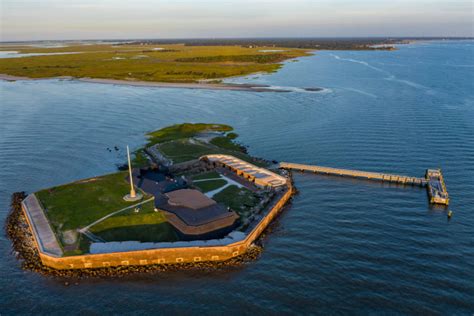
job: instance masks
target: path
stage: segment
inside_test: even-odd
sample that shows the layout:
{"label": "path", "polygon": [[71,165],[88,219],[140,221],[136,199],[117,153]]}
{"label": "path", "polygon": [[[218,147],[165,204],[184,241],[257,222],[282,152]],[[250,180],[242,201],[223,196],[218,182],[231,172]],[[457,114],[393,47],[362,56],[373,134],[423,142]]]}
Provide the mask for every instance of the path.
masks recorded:
{"label": "path", "polygon": [[84,227],[78,230],[81,233],[85,234],[89,229],[89,228],[106,219],[119,213],[132,208],[143,204],[153,200],[155,198],[153,197],[149,199],[141,202],[124,208],[109,214],[95,221],[87,226]]}
{"label": "path", "polygon": [[63,254],[62,250],[46,216],[44,212],[43,208],[38,200],[34,194],[29,194],[22,203],[26,212],[25,212],[28,219],[31,224],[35,238],[39,245],[41,252],[49,254],[60,258]]}
{"label": "path", "polygon": [[[210,191],[204,194],[208,197],[211,198],[226,188],[232,185],[235,185],[240,188],[244,187],[244,186],[237,182],[231,179],[224,176],[220,176],[222,177],[217,179],[221,179],[227,181],[227,182],[228,183],[223,186],[214,190]],[[205,179],[208,180],[216,180],[216,178],[212,179]]]}

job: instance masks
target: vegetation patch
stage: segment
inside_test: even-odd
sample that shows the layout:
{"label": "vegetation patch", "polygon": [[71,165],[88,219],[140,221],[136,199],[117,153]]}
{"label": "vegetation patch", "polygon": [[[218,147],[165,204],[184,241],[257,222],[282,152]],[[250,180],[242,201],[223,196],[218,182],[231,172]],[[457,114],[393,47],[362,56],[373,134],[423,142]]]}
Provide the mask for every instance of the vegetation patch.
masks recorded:
{"label": "vegetation patch", "polygon": [[[94,178],[88,179],[39,191],[36,194],[45,209],[48,218],[54,229],[58,232],[76,229],[84,227],[105,216],[113,212],[137,203],[138,202],[127,202],[123,200],[123,196],[129,192],[130,188],[129,184],[126,180],[126,172],[121,172]],[[144,193],[144,200],[152,197]]]}
{"label": "vegetation patch", "polygon": [[223,180],[210,180],[206,181],[198,182],[193,183],[193,185],[199,188],[202,192],[206,193],[217,189],[222,187],[227,184],[227,181],[222,179]]}
{"label": "vegetation patch", "polygon": [[133,165],[135,167],[139,168],[148,166],[150,162],[147,157],[145,153],[143,148],[140,149],[134,152]]}
{"label": "vegetation patch", "polygon": [[119,227],[109,229],[98,232],[96,235],[103,239],[107,241],[128,241],[151,242],[170,242],[177,241],[178,239],[175,232],[173,227],[169,223],[165,222],[164,223],[151,225],[138,225]]}
{"label": "vegetation patch", "polygon": [[241,62],[254,63],[271,63],[280,62],[289,58],[285,55],[281,54],[277,54],[271,53],[273,54],[264,54],[246,55],[214,56],[198,57],[182,58],[176,59],[176,61],[183,62],[211,63],[216,62],[238,62],[243,63]]}
{"label": "vegetation patch", "polygon": [[[183,123],[170,126],[147,134],[148,138],[148,142],[144,148],[159,144],[157,145],[160,152],[175,163],[178,163],[200,158],[202,155],[211,154],[229,154],[261,166],[265,166],[266,164],[258,161],[254,161],[251,157],[244,153],[244,149],[233,141],[238,135],[235,133],[230,133],[233,129],[231,126],[223,124],[189,123]],[[209,143],[193,138],[206,133],[223,133],[229,133],[225,136],[220,136],[214,137]],[[145,160],[140,158],[139,165],[142,166],[140,162]],[[136,152],[140,155],[140,150]]]}
{"label": "vegetation patch", "polygon": [[[230,125],[220,124],[192,123],[185,123],[170,126],[147,134],[148,138],[148,142],[144,147],[149,147],[158,144],[158,148],[160,152],[175,163],[178,163],[200,158],[201,156],[209,154],[225,154],[232,155],[261,167],[268,166],[266,162],[254,159],[246,154],[246,149],[233,141],[239,135],[230,131],[234,130]],[[206,133],[221,133],[226,136],[215,136],[209,143],[193,138]]]}
{"label": "vegetation patch", "polygon": [[239,214],[242,219],[248,217],[251,213],[251,209],[256,206],[259,202],[258,196],[251,191],[245,188],[240,188],[234,185],[231,185],[213,196],[213,199],[218,202],[226,205]]}
{"label": "vegetation patch", "polygon": [[199,159],[202,155],[218,152],[205,144],[197,141],[191,141],[188,139],[177,140],[168,142],[160,145],[159,148],[160,152],[161,152],[175,163],[178,163],[195,159]]}
{"label": "vegetation patch", "polygon": [[[230,136],[225,136],[221,137],[216,137],[211,140],[210,143],[217,146],[221,148],[238,152],[244,152],[245,148],[238,144],[233,141],[236,137],[232,138],[234,136],[228,137]],[[231,134],[235,135],[237,134],[233,133]]]}
{"label": "vegetation patch", "polygon": [[0,50],[14,50],[20,53],[78,53],[76,54],[67,54],[35,56],[19,58],[0,58],[0,73],[4,74],[34,78],[43,78],[65,76],[77,78],[93,78],[142,81],[187,83],[210,79],[214,79],[245,75],[258,72],[274,72],[280,67],[280,62],[286,59],[309,55],[307,51],[299,49],[287,49],[284,55],[279,54],[258,52],[262,48],[253,48],[238,46],[187,46],[180,44],[158,45],[135,45],[131,44],[115,45],[102,44],[104,45],[77,45],[55,48],[45,48],[22,46],[0,46]]}
{"label": "vegetation patch", "polygon": [[89,230],[95,235],[107,241],[125,241],[130,240],[144,242],[169,242],[178,240],[177,236],[173,228],[167,221],[163,213],[159,211],[154,212],[154,205],[152,200],[151,202],[144,204],[142,208],[137,212],[134,208],[118,214],[104,220],[91,227]]}
{"label": "vegetation patch", "polygon": [[234,130],[231,126],[223,124],[217,124],[195,123],[185,123],[183,124],[178,124],[167,127],[147,134],[149,142],[147,145],[148,146],[155,144],[169,141],[178,139],[194,137],[201,133],[208,132],[228,132]]}
{"label": "vegetation patch", "polygon": [[192,179],[195,180],[211,179],[220,178],[221,176],[218,172],[214,171],[212,171],[210,172],[203,173],[196,175],[192,176]]}

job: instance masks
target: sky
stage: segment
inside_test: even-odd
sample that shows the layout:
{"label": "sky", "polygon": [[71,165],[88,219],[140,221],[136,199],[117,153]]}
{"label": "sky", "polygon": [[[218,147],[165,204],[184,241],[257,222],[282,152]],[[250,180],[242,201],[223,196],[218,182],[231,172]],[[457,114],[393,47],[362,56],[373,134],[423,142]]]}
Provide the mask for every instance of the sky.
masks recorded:
{"label": "sky", "polygon": [[211,0],[0,0],[0,41],[82,39],[195,38],[254,37],[343,37],[398,36],[402,37],[449,36],[474,36],[474,0],[468,0]]}

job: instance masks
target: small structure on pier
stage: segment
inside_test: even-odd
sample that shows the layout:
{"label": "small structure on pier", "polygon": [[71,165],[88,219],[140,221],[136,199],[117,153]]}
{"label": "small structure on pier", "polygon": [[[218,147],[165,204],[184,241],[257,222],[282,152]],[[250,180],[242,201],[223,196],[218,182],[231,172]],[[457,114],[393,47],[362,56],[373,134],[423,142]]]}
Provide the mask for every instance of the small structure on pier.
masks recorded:
{"label": "small structure on pier", "polygon": [[445,185],[444,180],[442,173],[440,169],[427,169],[425,177],[428,182],[428,193],[430,197],[430,203],[436,204],[440,204],[449,205],[449,196]]}

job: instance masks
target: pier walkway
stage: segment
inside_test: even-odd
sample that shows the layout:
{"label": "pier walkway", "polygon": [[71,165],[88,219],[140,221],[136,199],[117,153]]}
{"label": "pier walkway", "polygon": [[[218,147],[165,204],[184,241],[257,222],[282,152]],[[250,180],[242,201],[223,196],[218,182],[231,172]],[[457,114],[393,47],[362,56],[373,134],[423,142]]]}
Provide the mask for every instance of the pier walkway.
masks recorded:
{"label": "pier walkway", "polygon": [[344,176],[389,182],[401,184],[417,185],[418,186],[427,187],[430,198],[430,203],[449,205],[449,198],[448,194],[441,171],[442,170],[436,170],[428,169],[425,178],[412,177],[407,176],[355,170],[343,169],[319,166],[284,162],[281,162],[278,167],[282,169],[294,170],[303,172],[307,171],[317,173],[332,175]]}
{"label": "pier walkway", "polygon": [[288,169],[300,171],[308,171],[316,173],[326,174],[331,175],[346,176],[360,178],[383,181],[386,182],[392,182],[396,183],[423,186],[427,186],[427,180],[423,178],[411,177],[410,176],[398,175],[364,171],[334,168],[311,165],[299,164],[295,163],[281,162],[278,168],[284,169]]}

